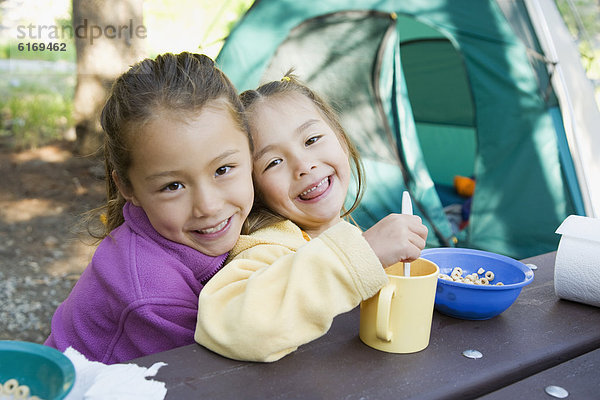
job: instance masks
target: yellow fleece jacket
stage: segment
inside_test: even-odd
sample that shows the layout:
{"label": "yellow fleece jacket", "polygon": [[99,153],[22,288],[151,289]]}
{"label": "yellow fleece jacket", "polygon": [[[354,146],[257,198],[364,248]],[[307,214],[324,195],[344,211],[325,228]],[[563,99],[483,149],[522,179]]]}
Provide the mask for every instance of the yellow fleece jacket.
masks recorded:
{"label": "yellow fleece jacket", "polygon": [[228,263],[207,284],[200,293],[198,315],[195,338],[198,343],[224,356],[239,360],[273,362],[294,351],[301,345],[320,337],[328,331],[335,316],[355,308],[360,302],[373,296],[388,280],[381,264],[359,229],[345,221],[340,222],[310,241],[306,241],[300,228],[288,219],[257,231],[250,235],[242,235],[229,256]]}

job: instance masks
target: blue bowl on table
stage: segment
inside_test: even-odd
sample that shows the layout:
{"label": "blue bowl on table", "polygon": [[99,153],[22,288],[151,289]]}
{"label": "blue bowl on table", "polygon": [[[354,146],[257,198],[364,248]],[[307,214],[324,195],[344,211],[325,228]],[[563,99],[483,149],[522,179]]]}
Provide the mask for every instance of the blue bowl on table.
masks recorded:
{"label": "blue bowl on table", "polygon": [[30,391],[28,397],[35,396],[45,400],[59,400],[64,398],[72,388],[75,380],[75,369],[69,358],[56,349],[43,345],[29,342],[6,340],[0,340],[0,386],[12,379],[16,379],[19,385],[27,385]]}
{"label": "blue bowl on table", "polygon": [[[497,316],[511,306],[519,295],[523,287],[531,283],[534,277],[533,271],[526,265],[509,257],[485,251],[462,248],[433,248],[422,250],[421,257],[437,264],[440,269],[440,274],[450,275],[455,267],[460,267],[463,271],[463,276],[476,272],[481,268],[494,273],[494,278],[489,285],[478,285],[452,281],[438,278],[435,302],[435,309],[444,314],[457,318],[469,320],[485,320]],[[504,285],[495,285],[500,281]]]}

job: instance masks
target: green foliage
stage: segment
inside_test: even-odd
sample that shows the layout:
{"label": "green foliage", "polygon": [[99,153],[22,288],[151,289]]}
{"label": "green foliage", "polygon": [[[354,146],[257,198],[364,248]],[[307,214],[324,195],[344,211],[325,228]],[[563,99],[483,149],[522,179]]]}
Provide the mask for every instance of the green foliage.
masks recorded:
{"label": "green foliage", "polygon": [[556,4],[565,22],[574,37],[581,37],[583,33],[584,29],[590,37],[600,34],[600,26],[599,22],[600,16],[600,4],[595,0],[556,0]]}
{"label": "green foliage", "polygon": [[19,74],[9,74],[9,79],[3,80],[0,84],[0,138],[2,142],[16,149],[23,149],[37,147],[64,138],[64,134],[73,124],[72,118],[74,78],[73,73],[66,73],[47,72],[33,75]]}
{"label": "green foliage", "polygon": [[72,40],[65,41],[65,51],[35,51],[19,50],[19,44],[23,45],[26,43],[42,43],[46,44],[48,42],[38,42],[31,40],[26,42],[20,41],[13,41],[0,44],[0,59],[25,60],[57,61],[62,61],[75,62],[76,56],[75,47]]}
{"label": "green foliage", "polygon": [[[35,38],[0,40],[0,85],[0,144],[9,145],[17,149],[37,147],[64,137],[66,132],[73,127],[73,96],[76,77],[74,66],[76,61],[75,46],[72,37],[61,37],[61,41],[66,43],[66,51],[19,51],[18,43],[35,42]],[[217,54],[230,31],[237,21],[251,5],[254,0],[224,0],[220,2],[209,0],[144,0],[144,23],[148,29],[147,52],[151,56],[167,51],[177,52],[185,50],[203,52],[214,58]],[[55,25],[61,27],[71,25],[71,10],[68,6],[69,12],[54,18]],[[51,67],[61,63],[70,67],[65,70],[57,70]],[[71,0],[55,0],[54,5],[62,1],[70,3]],[[22,21],[25,26],[37,21]],[[48,4],[47,13],[53,13]],[[27,72],[31,66],[35,66],[34,70]]]}
{"label": "green foliage", "polygon": [[[0,102],[0,143],[18,150],[42,146],[56,140],[63,139],[66,133],[73,125],[73,96],[75,81],[74,63],[76,58],[73,38],[63,36],[60,41],[65,43],[64,51],[51,51],[46,48],[42,51],[33,51],[33,43],[48,45],[49,40],[39,41],[37,35],[20,39],[13,31],[13,36],[0,41]],[[71,24],[70,14],[54,17],[56,26],[66,26]],[[27,26],[37,21],[19,20],[19,24]],[[49,8],[46,13],[52,15],[53,11]],[[58,42],[54,38],[53,43]]]}
{"label": "green foliage", "polygon": [[586,71],[587,76],[595,83],[596,100],[600,108],[600,2],[597,0],[555,0],[558,9],[575,41],[576,40],[581,57],[582,64]]}
{"label": "green foliage", "polygon": [[600,78],[599,71],[600,58],[598,56],[600,52],[600,48],[598,48],[600,37],[600,3],[596,0],[556,0],[557,6],[573,38],[577,41],[583,64],[589,74],[597,79]]}
{"label": "green foliage", "polygon": [[148,33],[147,43],[149,55],[153,56],[159,53],[187,51],[201,52],[215,58],[233,26],[251,5],[254,0],[225,0],[218,2],[211,0],[144,0],[144,20]]}
{"label": "green foliage", "polygon": [[6,43],[0,43],[0,59],[8,59],[10,54],[10,48],[8,44]]}

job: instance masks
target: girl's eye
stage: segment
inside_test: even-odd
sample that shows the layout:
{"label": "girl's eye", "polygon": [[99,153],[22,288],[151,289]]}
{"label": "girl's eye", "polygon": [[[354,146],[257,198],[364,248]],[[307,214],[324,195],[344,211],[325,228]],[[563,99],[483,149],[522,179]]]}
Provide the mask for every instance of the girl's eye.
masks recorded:
{"label": "girl's eye", "polygon": [[265,171],[281,163],[283,161],[280,159],[275,159],[269,163],[265,169]]}
{"label": "girl's eye", "polygon": [[317,142],[321,137],[322,136],[314,136],[310,138],[305,142],[305,146],[307,146],[307,147]]}
{"label": "girl's eye", "polygon": [[183,186],[181,183],[177,182],[174,182],[167,185],[163,188],[163,191],[175,191],[180,189],[184,187]]}
{"label": "girl's eye", "polygon": [[215,172],[215,176],[221,176],[226,174],[230,171],[232,167],[230,166],[221,166],[223,167],[219,167]]}

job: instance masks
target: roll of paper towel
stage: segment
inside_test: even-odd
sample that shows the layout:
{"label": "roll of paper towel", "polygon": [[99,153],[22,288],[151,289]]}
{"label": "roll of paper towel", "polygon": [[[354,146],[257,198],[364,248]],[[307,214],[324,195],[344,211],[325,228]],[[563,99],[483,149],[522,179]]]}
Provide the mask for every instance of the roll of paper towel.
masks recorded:
{"label": "roll of paper towel", "polygon": [[600,219],[580,216],[572,215],[565,219],[556,231],[561,237],[556,256],[554,279],[555,293],[561,298],[600,307]]}

